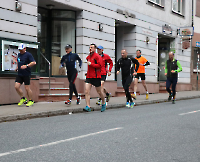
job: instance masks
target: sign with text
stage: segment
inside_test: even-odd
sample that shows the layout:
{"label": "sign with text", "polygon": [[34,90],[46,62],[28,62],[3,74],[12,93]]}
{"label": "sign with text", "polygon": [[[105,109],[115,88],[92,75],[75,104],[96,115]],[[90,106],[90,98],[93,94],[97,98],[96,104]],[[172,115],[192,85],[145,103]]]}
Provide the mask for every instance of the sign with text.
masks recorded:
{"label": "sign with text", "polygon": [[182,36],[193,36],[194,30],[194,28],[192,27],[180,27],[179,31],[179,35]]}
{"label": "sign with text", "polygon": [[167,34],[172,34],[172,29],[170,25],[165,24],[165,25],[162,26],[162,33]]}
{"label": "sign with text", "polygon": [[152,31],[146,29],[142,29],[142,32],[143,34],[153,36],[153,35]]}
{"label": "sign with text", "polygon": [[200,42],[196,42],[196,47],[200,47]]}

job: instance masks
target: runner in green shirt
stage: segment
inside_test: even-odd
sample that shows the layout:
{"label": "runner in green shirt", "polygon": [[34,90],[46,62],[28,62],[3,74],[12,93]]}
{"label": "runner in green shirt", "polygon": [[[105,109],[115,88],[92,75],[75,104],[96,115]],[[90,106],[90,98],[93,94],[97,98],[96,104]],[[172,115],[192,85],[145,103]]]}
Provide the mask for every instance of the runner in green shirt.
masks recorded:
{"label": "runner in green shirt", "polygon": [[[165,66],[165,74],[167,77],[166,86],[166,90],[167,90],[169,94],[168,100],[169,102],[172,98],[172,103],[175,104],[176,87],[177,82],[178,78],[178,73],[182,71],[182,67],[179,61],[175,59],[174,58],[174,54],[173,52],[169,52],[169,60],[166,61]],[[170,87],[172,83],[172,89],[173,93],[171,92]]]}

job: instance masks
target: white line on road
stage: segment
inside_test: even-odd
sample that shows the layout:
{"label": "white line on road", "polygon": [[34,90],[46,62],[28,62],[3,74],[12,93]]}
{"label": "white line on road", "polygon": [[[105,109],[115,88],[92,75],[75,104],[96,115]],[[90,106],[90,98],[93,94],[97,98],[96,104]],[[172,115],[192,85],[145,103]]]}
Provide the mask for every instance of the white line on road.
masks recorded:
{"label": "white line on road", "polygon": [[180,114],[178,115],[185,115],[195,113],[200,112],[200,110],[196,110],[196,111],[189,112]]}
{"label": "white line on road", "polygon": [[124,129],[121,127],[117,127],[119,128],[114,128],[110,129],[97,132],[84,135],[71,138],[63,140],[53,142],[49,143],[36,146],[26,148],[13,151],[2,153],[0,153],[0,157],[12,154],[14,154],[27,151],[39,148],[44,147],[55,145],[66,142],[71,141],[78,139],[84,138],[87,137],[96,135],[109,132],[112,131],[118,130],[120,129]]}

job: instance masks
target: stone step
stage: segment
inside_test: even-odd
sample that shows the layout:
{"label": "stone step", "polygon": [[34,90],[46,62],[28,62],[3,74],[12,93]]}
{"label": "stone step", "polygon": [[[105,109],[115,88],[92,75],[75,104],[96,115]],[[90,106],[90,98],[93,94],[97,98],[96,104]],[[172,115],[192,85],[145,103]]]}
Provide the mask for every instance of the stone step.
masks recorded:
{"label": "stone step", "polygon": [[165,90],[166,92],[166,86],[164,87],[159,87],[159,90]]}
{"label": "stone step", "polygon": [[[47,94],[39,94],[39,101],[45,101],[52,102],[65,101],[69,99],[69,94],[49,94],[51,95]],[[83,99],[85,98],[85,94],[81,93],[77,94],[82,97],[80,98]],[[72,97],[72,100],[76,100],[76,96],[74,94]],[[81,101],[84,102],[86,101]]]}
{"label": "stone step", "polygon": [[165,90],[159,90],[159,93],[169,93]]}
{"label": "stone step", "polygon": [[[50,94],[68,94],[69,92],[69,88],[50,88]],[[49,94],[49,88],[40,88],[40,94]]]}
{"label": "stone step", "polygon": [[[49,77],[40,77],[40,82],[49,82]],[[54,77],[50,77],[50,84],[52,82],[56,82],[56,79]]]}
{"label": "stone step", "polygon": [[166,82],[159,82],[159,86],[162,87],[166,86]]}
{"label": "stone step", "polygon": [[[64,88],[64,82],[51,82],[50,84],[50,88]],[[40,87],[38,88],[49,88],[49,82],[40,82],[39,85]]]}

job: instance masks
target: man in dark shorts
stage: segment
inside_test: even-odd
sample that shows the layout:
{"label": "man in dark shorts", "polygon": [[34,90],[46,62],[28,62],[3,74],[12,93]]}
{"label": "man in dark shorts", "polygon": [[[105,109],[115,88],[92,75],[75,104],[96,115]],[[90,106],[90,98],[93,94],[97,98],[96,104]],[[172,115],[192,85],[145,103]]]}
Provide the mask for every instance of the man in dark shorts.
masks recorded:
{"label": "man in dark shorts", "polygon": [[[15,88],[17,92],[21,98],[19,104],[18,102],[18,106],[21,106],[24,102],[24,104],[27,103],[26,106],[28,107],[33,105],[34,103],[34,101],[32,99],[32,92],[30,88],[30,84],[31,68],[32,66],[36,65],[36,63],[31,53],[28,52],[27,53],[25,44],[21,43],[18,47],[18,48],[20,52],[18,55],[17,61],[18,63],[17,68],[14,70],[19,72],[16,78],[15,84]],[[24,83],[25,87],[29,99],[28,103],[27,100],[24,96],[22,89],[20,88],[23,83]]]}
{"label": "man in dark shorts", "polygon": [[72,96],[73,92],[74,92],[77,98],[77,105],[80,104],[80,95],[79,97],[76,89],[75,82],[75,81],[77,77],[77,73],[78,74],[76,67],[75,69],[75,63],[77,59],[79,62],[79,66],[81,69],[82,62],[81,58],[78,55],[78,54],[70,52],[72,51],[72,46],[68,44],[65,47],[66,55],[65,55],[62,57],[61,62],[60,62],[63,67],[66,66],[68,79],[69,81],[69,90],[70,88],[69,100],[65,101],[65,104],[71,105]]}
{"label": "man in dark shorts", "polygon": [[[106,81],[107,73],[109,77],[111,75],[111,71],[113,66],[113,62],[110,57],[110,56],[106,54],[103,52],[103,48],[102,46],[98,46],[97,49],[98,54],[102,57],[103,68],[101,70],[101,81],[102,93],[103,91],[106,95],[106,102],[109,102],[111,95],[106,89],[104,86],[104,82]],[[96,103],[98,105],[102,104],[101,103],[101,99],[100,97]],[[108,63],[109,65],[109,71],[108,68]]]}
{"label": "man in dark shorts", "polygon": [[134,83],[134,94],[130,95],[135,99],[136,99],[136,95],[137,89],[138,79],[141,78],[142,82],[142,84],[144,87],[146,91],[146,99],[150,98],[149,97],[149,96],[145,80],[145,66],[150,65],[149,61],[145,58],[146,57],[141,56],[141,50],[137,50],[136,53],[136,58],[134,59],[138,60],[139,64],[139,68],[137,72],[137,75],[135,76]]}
{"label": "man in dark shorts", "polygon": [[101,76],[102,60],[100,55],[96,53],[97,46],[95,44],[91,44],[89,50],[90,48],[90,54],[86,57],[88,68],[86,76],[85,93],[86,107],[82,110],[89,112],[91,111],[90,104],[90,91],[92,87],[92,85],[95,86],[97,92],[101,98],[102,100],[102,105],[101,112],[105,111],[106,109],[106,105],[104,96],[102,91],[101,90]]}
{"label": "man in dark shorts", "polygon": [[138,74],[136,73],[138,69],[139,65],[138,61],[132,57],[128,57],[127,54],[128,54],[126,50],[124,49],[122,50],[121,51],[121,56],[122,56],[117,62],[116,66],[117,74],[121,73],[120,72],[120,67],[122,71],[122,84],[125,91],[127,101],[126,106],[126,107],[133,108],[135,104],[132,99],[131,96],[130,91],[129,93],[129,88],[131,84],[133,79],[133,75],[134,75]]}

